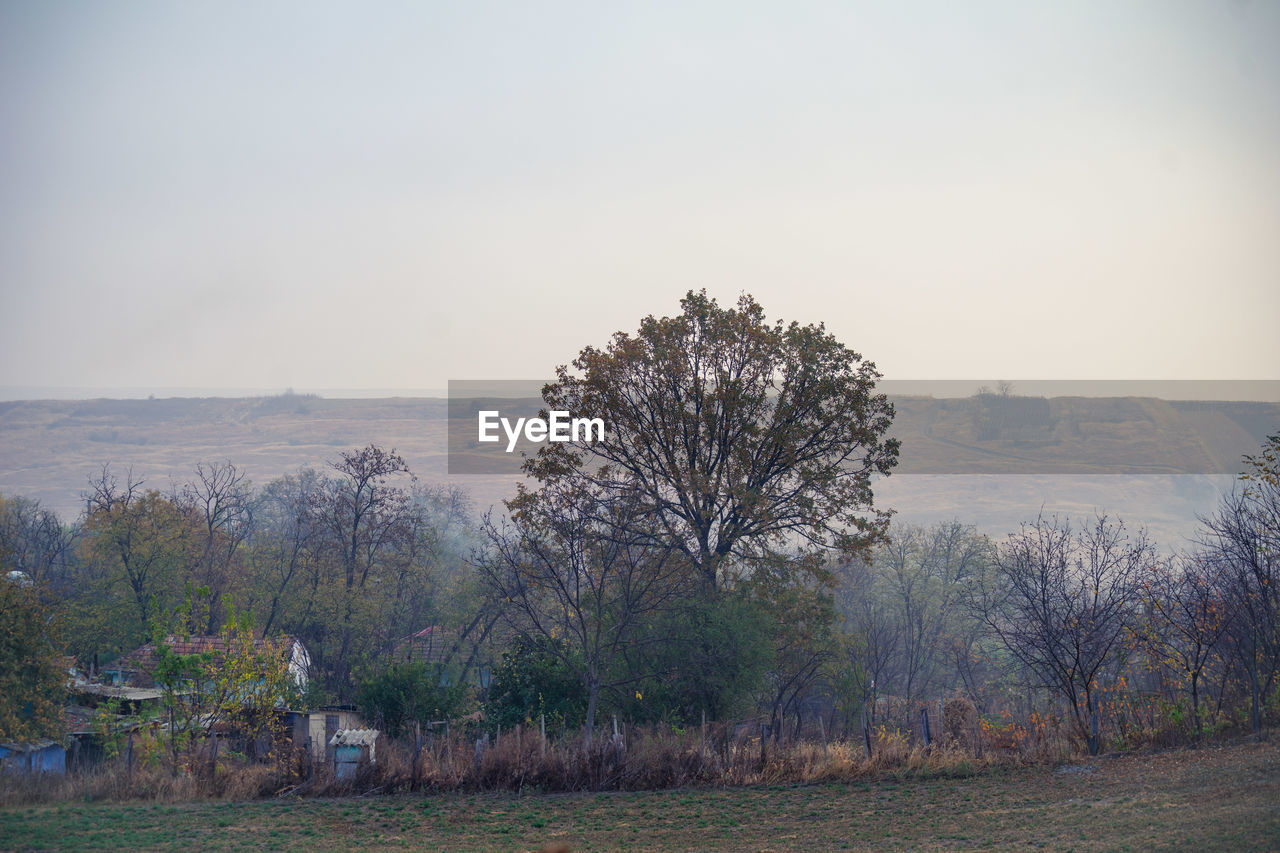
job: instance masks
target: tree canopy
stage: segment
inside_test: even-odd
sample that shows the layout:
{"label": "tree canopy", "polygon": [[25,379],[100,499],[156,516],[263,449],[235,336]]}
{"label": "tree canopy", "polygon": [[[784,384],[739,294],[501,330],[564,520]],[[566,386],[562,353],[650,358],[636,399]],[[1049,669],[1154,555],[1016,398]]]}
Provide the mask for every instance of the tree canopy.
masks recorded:
{"label": "tree canopy", "polygon": [[62,707],[67,672],[63,654],[61,619],[56,609],[41,600],[40,589],[26,581],[0,577],[0,741],[14,741],[63,736]]}
{"label": "tree canopy", "polygon": [[[548,408],[606,421],[605,440],[545,444],[526,464],[526,471],[543,484],[577,478],[607,490],[639,492],[663,547],[676,547],[709,589],[718,588],[728,559],[755,560],[786,546],[836,547],[850,553],[865,550],[887,525],[887,514],[872,508],[872,477],[888,474],[897,461],[898,441],[887,436],[894,408],[874,387],[880,376],[874,366],[817,325],[766,321],[763,308],[749,295],[740,296],[736,308],[723,308],[704,292],[689,292],[681,301],[681,313],[674,317],[645,317],[635,335],[619,331],[605,348],[585,347],[571,365],[558,368],[556,381],[542,390]],[[517,514],[534,498],[524,489],[511,505]]]}

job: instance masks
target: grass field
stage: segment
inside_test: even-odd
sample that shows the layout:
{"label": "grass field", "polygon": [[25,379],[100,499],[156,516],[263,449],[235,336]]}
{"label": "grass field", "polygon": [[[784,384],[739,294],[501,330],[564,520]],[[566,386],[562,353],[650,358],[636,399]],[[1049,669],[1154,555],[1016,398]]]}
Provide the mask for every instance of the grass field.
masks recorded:
{"label": "grass field", "polygon": [[1280,741],[1243,740],[1226,746],[1100,759],[1063,769],[1028,768],[957,779],[889,779],[848,784],[568,795],[433,794],[227,803],[81,803],[8,808],[0,812],[0,849],[15,851],[81,849],[156,850],[535,850],[543,847],[579,850],[634,849],[679,850],[1003,849],[1094,850],[1280,850]]}

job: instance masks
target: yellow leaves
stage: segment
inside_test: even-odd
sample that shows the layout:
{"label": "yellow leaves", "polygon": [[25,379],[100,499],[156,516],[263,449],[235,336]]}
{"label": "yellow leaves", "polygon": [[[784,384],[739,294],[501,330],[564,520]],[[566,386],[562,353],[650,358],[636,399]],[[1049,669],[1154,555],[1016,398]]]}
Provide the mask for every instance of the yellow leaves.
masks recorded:
{"label": "yellow leaves", "polygon": [[66,673],[62,666],[61,617],[57,612],[43,604],[36,588],[12,583],[0,577],[0,651],[0,740],[21,740],[42,737],[61,737],[65,731],[61,709]]}

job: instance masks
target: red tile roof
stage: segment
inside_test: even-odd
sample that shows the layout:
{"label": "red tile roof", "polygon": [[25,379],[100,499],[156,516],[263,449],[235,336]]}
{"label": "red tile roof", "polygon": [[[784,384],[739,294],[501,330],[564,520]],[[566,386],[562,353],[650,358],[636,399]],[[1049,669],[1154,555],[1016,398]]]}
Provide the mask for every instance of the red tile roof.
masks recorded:
{"label": "red tile roof", "polygon": [[395,652],[396,659],[412,662],[421,662],[430,664],[443,663],[459,642],[458,634],[454,630],[440,626],[430,626],[403,639],[396,645]]}
{"label": "red tile roof", "polygon": [[[219,636],[205,636],[179,637],[170,634],[164,642],[174,653],[185,655],[211,653],[224,653],[228,650],[225,640]],[[148,681],[155,670],[158,661],[155,644],[149,643],[122,657],[115,666],[123,670],[132,670],[144,674]],[[298,641],[292,637],[287,636],[274,638],[254,638],[253,645],[256,652],[275,651],[286,657],[291,656],[293,645]]]}

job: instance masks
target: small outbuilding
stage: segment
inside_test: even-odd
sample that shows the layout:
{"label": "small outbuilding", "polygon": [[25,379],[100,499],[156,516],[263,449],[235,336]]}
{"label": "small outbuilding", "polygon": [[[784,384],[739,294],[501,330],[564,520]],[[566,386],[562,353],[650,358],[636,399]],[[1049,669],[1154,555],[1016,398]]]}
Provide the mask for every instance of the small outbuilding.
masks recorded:
{"label": "small outbuilding", "polygon": [[19,775],[48,773],[64,775],[66,767],[66,749],[60,744],[51,740],[44,739],[26,743],[7,742],[0,744],[0,771]]}
{"label": "small outbuilding", "polygon": [[364,760],[373,765],[376,760],[375,748],[379,731],[371,729],[349,729],[336,732],[328,743],[333,749],[333,754],[335,778],[340,780],[354,778],[358,767]]}
{"label": "small outbuilding", "polygon": [[314,761],[325,761],[331,754],[333,748],[329,745],[337,731],[364,728],[368,726],[353,706],[335,706],[323,706],[309,711],[291,710],[285,712],[285,719],[292,741],[296,747],[307,747]]}

